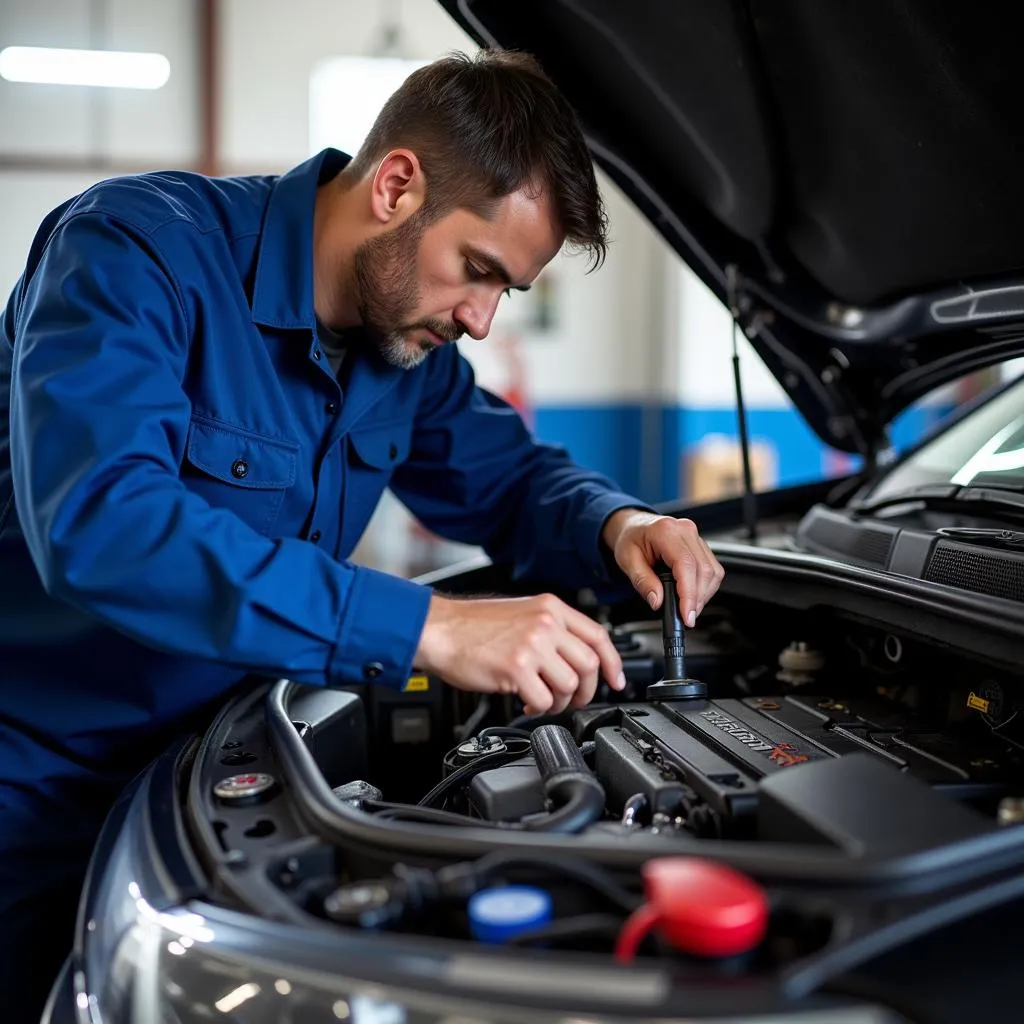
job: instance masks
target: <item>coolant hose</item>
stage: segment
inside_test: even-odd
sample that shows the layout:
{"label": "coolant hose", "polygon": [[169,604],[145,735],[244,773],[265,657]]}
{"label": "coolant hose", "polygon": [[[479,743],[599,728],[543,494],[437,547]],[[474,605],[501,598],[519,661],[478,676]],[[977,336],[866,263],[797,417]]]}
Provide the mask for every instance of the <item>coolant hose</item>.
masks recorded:
{"label": "coolant hose", "polygon": [[588,768],[574,739],[567,729],[558,725],[543,725],[533,730],[531,738],[532,752],[542,779],[546,798],[554,808],[548,816],[523,823],[526,829],[534,831],[576,833],[601,818],[605,810],[606,796],[602,786]]}

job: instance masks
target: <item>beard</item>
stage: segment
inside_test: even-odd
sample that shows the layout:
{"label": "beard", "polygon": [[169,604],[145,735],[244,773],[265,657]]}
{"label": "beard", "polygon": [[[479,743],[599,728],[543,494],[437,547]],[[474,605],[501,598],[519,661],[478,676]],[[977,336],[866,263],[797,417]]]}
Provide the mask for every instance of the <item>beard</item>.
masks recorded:
{"label": "beard", "polygon": [[358,311],[369,340],[388,364],[406,370],[419,366],[434,347],[428,342],[413,342],[405,335],[418,328],[426,329],[444,341],[456,341],[464,333],[455,323],[431,318],[410,322],[420,300],[417,278],[417,258],[424,225],[418,212],[393,230],[364,242],[355,251],[353,263],[353,277]]}

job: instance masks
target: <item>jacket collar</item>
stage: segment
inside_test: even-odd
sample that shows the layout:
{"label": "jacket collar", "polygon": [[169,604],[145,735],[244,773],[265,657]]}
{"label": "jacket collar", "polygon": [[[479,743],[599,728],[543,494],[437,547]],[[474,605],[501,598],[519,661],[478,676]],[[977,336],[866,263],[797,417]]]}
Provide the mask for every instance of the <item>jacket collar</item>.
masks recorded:
{"label": "jacket collar", "polygon": [[272,188],[260,238],[251,307],[254,321],[265,326],[287,329],[315,329],[313,297],[313,216],[317,186],[335,176],[351,161],[349,156],[337,150],[326,149],[279,177]]}

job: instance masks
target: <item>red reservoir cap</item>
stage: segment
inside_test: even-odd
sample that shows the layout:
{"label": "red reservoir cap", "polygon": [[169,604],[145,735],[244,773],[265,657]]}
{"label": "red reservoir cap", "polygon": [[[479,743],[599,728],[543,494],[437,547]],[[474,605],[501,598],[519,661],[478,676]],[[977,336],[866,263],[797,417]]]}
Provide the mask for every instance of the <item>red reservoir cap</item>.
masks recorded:
{"label": "red reservoir cap", "polygon": [[686,952],[708,957],[724,957],[744,953],[755,947],[765,935],[769,914],[768,897],[761,886],[733,869],[702,858],[655,858],[644,865],[642,872],[648,904],[657,918],[657,929],[672,946]]}

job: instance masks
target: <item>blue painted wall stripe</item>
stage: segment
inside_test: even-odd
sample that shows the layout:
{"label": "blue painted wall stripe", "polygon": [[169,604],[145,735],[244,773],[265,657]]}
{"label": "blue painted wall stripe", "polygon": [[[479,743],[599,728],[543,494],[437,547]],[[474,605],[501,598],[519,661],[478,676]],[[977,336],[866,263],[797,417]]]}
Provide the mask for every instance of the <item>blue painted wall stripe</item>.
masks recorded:
{"label": "blue painted wall stripe", "polygon": [[[565,445],[580,464],[608,475],[629,492],[651,503],[679,498],[684,456],[709,435],[716,434],[732,439],[738,435],[734,410],[655,405],[645,406],[638,403],[577,406],[543,406],[534,410],[535,435],[541,440]],[[755,408],[747,411],[751,441],[765,440],[776,450],[779,487],[842,474],[856,468],[859,461],[834,451],[821,442],[796,411],[782,408]],[[900,451],[910,446],[950,410],[949,405],[912,407],[894,421],[891,432],[894,447]]]}
{"label": "blue painted wall stripe", "polygon": [[654,500],[641,491],[662,485],[660,481],[644,480],[643,465],[645,448],[644,441],[645,409],[637,405],[541,407],[534,410],[534,431],[539,440],[565,445],[579,464],[611,477],[626,491],[648,501]]}

